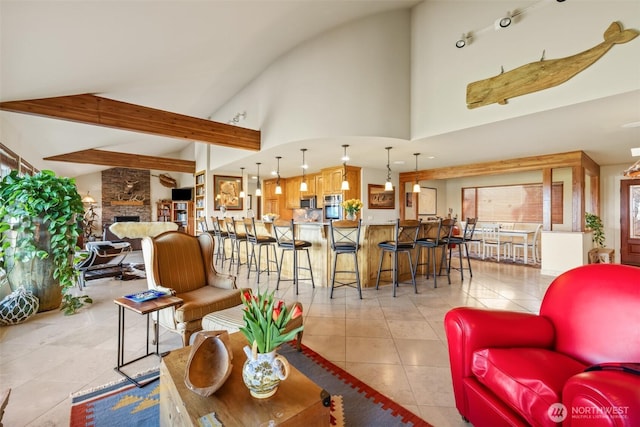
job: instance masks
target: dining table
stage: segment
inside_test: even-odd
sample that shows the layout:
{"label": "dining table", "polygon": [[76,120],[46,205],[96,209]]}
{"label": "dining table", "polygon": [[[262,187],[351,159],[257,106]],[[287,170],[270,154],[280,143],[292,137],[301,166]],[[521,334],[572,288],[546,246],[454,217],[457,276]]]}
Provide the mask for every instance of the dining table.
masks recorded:
{"label": "dining table", "polygon": [[[525,229],[506,229],[500,228],[499,231],[500,236],[511,237],[520,237],[523,239],[524,249],[523,261],[526,265],[528,262],[528,253],[527,246],[528,248],[528,243],[533,237],[535,233],[535,230]],[[476,230],[483,231],[481,227]]]}

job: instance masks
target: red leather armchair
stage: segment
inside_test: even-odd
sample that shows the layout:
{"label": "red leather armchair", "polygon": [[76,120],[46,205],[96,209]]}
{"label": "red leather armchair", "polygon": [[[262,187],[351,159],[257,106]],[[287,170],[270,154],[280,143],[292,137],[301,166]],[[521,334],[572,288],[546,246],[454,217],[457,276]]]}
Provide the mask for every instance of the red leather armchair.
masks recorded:
{"label": "red leather armchair", "polygon": [[446,314],[445,322],[456,407],[464,419],[470,421],[474,427],[521,426],[568,426],[573,427],[640,426],[640,375],[618,369],[585,370],[598,364],[640,362],[640,268],[614,264],[592,264],[573,269],[557,277],[549,287],[543,299],[539,315],[524,313],[462,307],[453,309]]}

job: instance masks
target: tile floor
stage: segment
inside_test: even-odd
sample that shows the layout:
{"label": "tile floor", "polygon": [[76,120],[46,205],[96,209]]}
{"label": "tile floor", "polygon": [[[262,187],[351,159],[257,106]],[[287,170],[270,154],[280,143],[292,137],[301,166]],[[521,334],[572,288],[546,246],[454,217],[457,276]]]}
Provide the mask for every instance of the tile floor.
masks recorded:
{"label": "tile floor", "polygon": [[[305,329],[303,343],[437,427],[466,426],[455,408],[450,379],[446,339],[443,328],[443,315],[454,306],[471,306],[537,312],[542,297],[553,277],[542,276],[539,269],[520,265],[473,261],[474,278],[461,280],[459,272],[452,272],[452,284],[447,286],[445,277],[439,281],[439,288],[433,289],[432,280],[418,279],[418,294],[414,294],[411,284],[400,285],[397,298],[391,297],[391,287],[366,288],[360,301],[354,288],[335,289],[333,299],[329,299],[328,287],[318,287],[313,291],[309,282],[301,282],[298,298],[305,306]],[[89,281],[85,291],[95,302],[74,316],[64,316],[58,311],[40,313],[23,324],[0,328],[0,389],[10,387],[12,392],[2,421],[6,427],[26,426],[69,426],[70,394],[122,378],[113,369],[116,363],[117,333],[117,308],[113,302],[114,298],[146,288],[146,280],[124,281],[106,278]],[[141,354],[144,348],[145,317],[126,312],[126,360]],[[180,347],[179,335],[163,331],[160,340],[162,351]],[[126,368],[132,374],[157,363],[157,358],[149,357]],[[254,274],[246,281],[246,270],[241,269],[237,285],[255,287]],[[289,282],[281,286],[280,295],[290,301],[296,298]],[[262,274],[260,287],[275,287],[275,280],[265,280]]]}

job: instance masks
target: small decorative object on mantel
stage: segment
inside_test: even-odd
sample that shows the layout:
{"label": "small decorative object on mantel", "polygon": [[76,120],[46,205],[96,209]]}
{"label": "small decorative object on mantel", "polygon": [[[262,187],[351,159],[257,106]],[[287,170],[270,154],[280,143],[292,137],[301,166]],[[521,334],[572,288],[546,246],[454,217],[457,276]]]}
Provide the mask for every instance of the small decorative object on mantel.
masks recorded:
{"label": "small decorative object on mantel", "polygon": [[262,399],[273,396],[276,392],[280,382],[288,377],[290,368],[286,359],[276,353],[277,348],[282,344],[293,339],[303,328],[303,325],[284,334],[284,332],[289,321],[303,315],[298,306],[294,306],[290,311],[281,300],[275,300],[274,292],[254,295],[251,290],[245,290],[242,294],[242,299],[245,309],[243,317],[245,324],[240,330],[252,346],[245,346],[244,351],[247,357],[242,370],[244,382],[253,397]]}
{"label": "small decorative object on mantel", "polygon": [[355,220],[358,212],[362,209],[363,203],[358,199],[350,199],[343,202],[342,205],[345,210],[347,214],[346,219],[349,220]]}
{"label": "small decorative object on mantel", "polygon": [[232,367],[231,361],[233,357],[230,345],[228,331],[201,331],[196,333],[194,342],[191,349],[185,372],[185,383],[189,389],[198,394],[205,397],[210,396],[216,392],[225,382],[231,373]]}
{"label": "small decorative object on mantel", "polygon": [[596,46],[577,54],[568,57],[550,60],[545,59],[524,65],[515,69],[490,78],[471,83],[467,87],[467,107],[471,109],[495,103],[505,105],[508,99],[553,87],[564,83],[597,61],[615,44],[623,44],[635,38],[639,33],[635,30],[629,29],[622,31],[619,23],[613,22],[604,33],[604,41]]}

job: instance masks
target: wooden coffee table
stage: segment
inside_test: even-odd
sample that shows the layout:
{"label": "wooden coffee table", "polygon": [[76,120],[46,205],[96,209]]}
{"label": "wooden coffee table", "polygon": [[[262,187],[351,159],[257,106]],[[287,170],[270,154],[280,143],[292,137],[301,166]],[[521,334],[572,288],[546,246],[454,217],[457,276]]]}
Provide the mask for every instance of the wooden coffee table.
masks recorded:
{"label": "wooden coffee table", "polygon": [[239,332],[229,334],[233,356],[231,374],[222,387],[209,397],[200,396],[186,387],[184,380],[186,364],[191,350],[191,346],[173,351],[162,359],[160,370],[161,387],[160,398],[160,426],[198,426],[198,419],[213,412],[218,420],[226,427],[237,426],[268,426],[271,419],[277,426],[328,426],[330,421],[329,394],[292,366],[289,377],[281,382],[275,396],[265,399],[252,398],[242,379],[242,368],[246,358],[243,349],[248,340]]}

